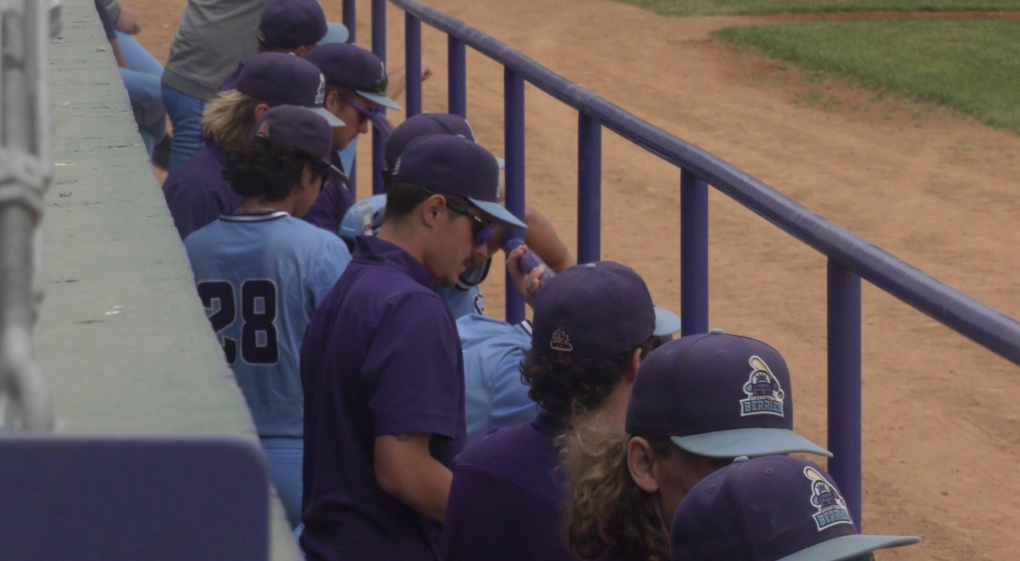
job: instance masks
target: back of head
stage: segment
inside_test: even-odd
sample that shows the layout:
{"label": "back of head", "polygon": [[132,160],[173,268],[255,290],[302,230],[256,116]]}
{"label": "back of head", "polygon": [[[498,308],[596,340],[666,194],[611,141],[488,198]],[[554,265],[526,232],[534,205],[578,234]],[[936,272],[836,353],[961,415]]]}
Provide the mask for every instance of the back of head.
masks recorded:
{"label": "back of head", "polygon": [[417,138],[433,134],[448,134],[462,136],[468,140],[475,141],[475,136],[467,120],[457,115],[445,113],[423,113],[407,119],[397,127],[386,141],[384,157],[384,169],[391,170],[395,167],[396,161],[410,142]]}
{"label": "back of head", "polygon": [[671,556],[674,561],[839,561],[866,555],[876,550],[913,544],[921,540],[911,536],[860,535],[856,527],[845,500],[829,474],[815,463],[794,457],[770,456],[735,463],[712,474],[693,487],[678,509],[671,528]]}
{"label": "back of head", "polygon": [[650,350],[656,325],[656,314],[647,286],[636,272],[621,264],[605,261],[571,267],[545,284],[535,297],[532,339],[532,348],[527,354],[521,369],[524,379],[531,387],[528,395],[554,418],[567,421],[571,416],[597,408],[613,390],[630,367],[634,349],[644,345]]}
{"label": "back of head", "polygon": [[265,7],[260,20],[257,35],[260,49],[264,51],[284,51],[293,50],[303,46],[315,45],[327,34],[327,24],[324,12],[317,0],[269,0]]}

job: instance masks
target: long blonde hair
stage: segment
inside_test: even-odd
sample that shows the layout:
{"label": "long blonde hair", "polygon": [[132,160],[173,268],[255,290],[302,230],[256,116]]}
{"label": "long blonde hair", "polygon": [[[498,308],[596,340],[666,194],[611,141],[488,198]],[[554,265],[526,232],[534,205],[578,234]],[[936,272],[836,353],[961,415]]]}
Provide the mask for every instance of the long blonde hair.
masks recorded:
{"label": "long blonde hair", "polygon": [[[583,559],[592,559],[615,547],[622,550],[627,561],[669,561],[669,544],[663,532],[664,522],[661,517],[657,495],[643,491],[632,479],[628,467],[626,449],[632,435],[599,423],[576,427],[561,438],[560,464],[570,482],[571,499],[566,509],[565,524],[569,547],[574,554]],[[667,439],[647,438],[655,453],[665,456],[671,453],[671,445]]]}
{"label": "long blonde hair", "polygon": [[256,123],[254,110],[261,102],[235,89],[220,92],[217,98],[205,107],[201,121],[204,137],[210,139],[228,153],[236,151],[246,146],[249,142]]}

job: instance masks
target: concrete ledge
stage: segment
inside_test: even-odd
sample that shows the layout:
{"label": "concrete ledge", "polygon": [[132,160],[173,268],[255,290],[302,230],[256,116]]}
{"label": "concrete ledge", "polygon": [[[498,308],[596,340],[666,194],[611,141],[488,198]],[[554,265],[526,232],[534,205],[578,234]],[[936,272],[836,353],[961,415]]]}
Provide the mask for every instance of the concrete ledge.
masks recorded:
{"label": "concrete ledge", "polygon": [[[62,36],[51,43],[50,72],[55,137],[53,151],[57,177],[46,198],[44,220],[44,299],[40,321],[39,350],[44,371],[53,395],[58,431],[63,434],[118,435],[234,436],[258,444],[248,411],[197,298],[189,265],[137,131],[115,61],[90,0],[64,0]],[[273,560],[300,560],[278,501],[274,499],[271,534]]]}

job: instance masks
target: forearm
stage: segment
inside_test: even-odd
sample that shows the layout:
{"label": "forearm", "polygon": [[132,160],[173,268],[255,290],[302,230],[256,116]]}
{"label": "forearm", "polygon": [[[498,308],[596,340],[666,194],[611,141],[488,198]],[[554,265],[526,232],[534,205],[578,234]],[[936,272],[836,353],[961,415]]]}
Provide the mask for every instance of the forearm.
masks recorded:
{"label": "forearm", "polygon": [[525,221],[528,227],[525,231],[525,243],[533,251],[557,274],[577,263],[574,258],[549,221],[536,209],[530,205],[526,205],[525,214]]}
{"label": "forearm", "polygon": [[417,512],[437,522],[443,522],[452,479],[451,470],[430,456],[428,445],[430,435],[415,434],[413,435],[385,435],[376,438],[375,453],[375,472],[377,481],[381,488]]}
{"label": "forearm", "polygon": [[406,67],[402,65],[398,68],[389,72],[388,75],[388,79],[387,96],[394,99],[400,95],[405,91],[407,79],[406,74]]}

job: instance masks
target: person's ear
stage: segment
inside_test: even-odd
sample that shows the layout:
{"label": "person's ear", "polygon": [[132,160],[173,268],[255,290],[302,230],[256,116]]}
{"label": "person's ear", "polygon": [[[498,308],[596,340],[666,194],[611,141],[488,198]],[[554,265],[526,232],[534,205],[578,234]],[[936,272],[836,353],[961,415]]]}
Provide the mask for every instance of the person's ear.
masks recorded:
{"label": "person's ear", "polygon": [[642,354],[643,352],[641,348],[636,348],[632,355],[628,371],[623,375],[623,379],[633,382],[635,378],[643,357]]}
{"label": "person's ear", "polygon": [[254,108],[254,114],[256,122],[261,119],[270,108],[269,104],[261,103]]}
{"label": "person's ear", "polygon": [[429,227],[434,226],[437,222],[439,217],[445,209],[445,199],[439,195],[432,195],[420,205],[420,214],[423,224]]}
{"label": "person's ear", "polygon": [[340,96],[340,92],[334,89],[329,89],[328,88],[323,106],[330,112],[336,114],[340,112],[344,107],[344,103]]}
{"label": "person's ear", "polygon": [[660,489],[654,468],[654,453],[649,442],[642,437],[633,437],[628,441],[626,453],[628,469],[632,479],[639,488],[649,493],[655,493]]}

